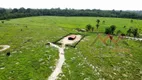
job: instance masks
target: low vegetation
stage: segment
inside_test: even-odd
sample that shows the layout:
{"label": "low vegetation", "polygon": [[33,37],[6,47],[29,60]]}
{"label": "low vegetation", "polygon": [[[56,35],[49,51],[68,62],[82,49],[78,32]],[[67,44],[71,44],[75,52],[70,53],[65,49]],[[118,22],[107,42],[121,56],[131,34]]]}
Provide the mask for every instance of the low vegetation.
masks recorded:
{"label": "low vegetation", "polygon": [[[142,70],[142,61],[141,57],[142,47],[142,41],[135,41],[127,39],[121,38],[118,36],[113,35],[113,39],[111,42],[107,34],[104,34],[106,28],[108,27],[112,30],[111,34],[122,33],[126,34],[129,29],[133,26],[133,30],[137,28],[137,32],[142,35],[142,21],[140,20],[133,19],[133,22],[131,23],[131,19],[114,18],[92,17],[73,17],[41,16],[38,17],[32,17],[4,20],[4,24],[0,22],[0,44],[6,44],[12,46],[7,50],[0,53],[0,80],[46,80],[50,75],[55,68],[56,61],[59,58],[57,49],[52,47],[46,46],[45,45],[48,41],[53,42],[64,36],[69,33],[79,33],[87,36],[75,47],[77,48],[67,47],[65,50],[65,57],[66,59],[63,65],[63,73],[60,74],[58,80],[78,80],[76,79],[83,80],[141,80]],[[89,31],[87,32],[83,30],[87,28],[86,25],[91,27],[96,25],[96,20],[100,19],[99,28],[94,28],[93,32]],[[8,56],[6,55],[11,54]],[[89,28],[91,31],[90,27]]]}

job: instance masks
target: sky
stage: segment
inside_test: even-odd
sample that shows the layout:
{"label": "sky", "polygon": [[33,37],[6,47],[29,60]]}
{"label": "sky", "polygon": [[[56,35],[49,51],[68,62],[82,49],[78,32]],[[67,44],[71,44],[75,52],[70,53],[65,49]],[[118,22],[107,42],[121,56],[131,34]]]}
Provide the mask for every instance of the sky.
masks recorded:
{"label": "sky", "polygon": [[22,7],[27,8],[42,9],[48,8],[46,9],[55,8],[59,8],[63,9],[67,8],[76,9],[94,9],[109,10],[114,10],[112,9],[117,10],[142,10],[142,5],[141,7],[142,0],[0,0],[0,7],[5,8],[18,8]]}

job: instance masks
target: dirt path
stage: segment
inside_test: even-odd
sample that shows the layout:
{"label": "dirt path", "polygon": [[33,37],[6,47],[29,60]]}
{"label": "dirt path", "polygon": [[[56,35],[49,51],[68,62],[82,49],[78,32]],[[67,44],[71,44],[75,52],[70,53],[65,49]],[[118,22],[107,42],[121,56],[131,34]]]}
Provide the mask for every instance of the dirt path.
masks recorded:
{"label": "dirt path", "polygon": [[140,38],[128,37],[126,36],[125,38],[134,40],[139,41],[137,40],[142,41],[142,38]]}
{"label": "dirt path", "polygon": [[56,68],[55,69],[49,77],[48,80],[55,80],[59,77],[57,77],[62,71],[62,69],[61,69],[64,62],[65,61],[64,52],[65,47],[64,46],[60,47],[52,43],[50,43],[50,46],[52,46],[58,49],[59,53],[59,57],[58,61],[56,65]]}
{"label": "dirt path", "polygon": [[11,47],[8,45],[0,45],[1,48],[2,46],[2,49],[0,49],[0,52],[4,51],[9,48]]}
{"label": "dirt path", "polygon": [[68,37],[70,37],[70,35],[66,37],[65,37],[61,40],[58,42],[62,44],[60,48],[59,46],[49,42],[50,46],[57,48],[59,52],[59,57],[58,61],[56,65],[56,67],[54,71],[52,73],[48,78],[48,80],[55,80],[59,77],[58,76],[62,71],[62,66],[65,60],[64,52],[65,46],[65,45],[69,44],[72,45],[72,44],[77,42],[83,37],[80,35],[74,35],[77,37],[73,40],[69,40]]}

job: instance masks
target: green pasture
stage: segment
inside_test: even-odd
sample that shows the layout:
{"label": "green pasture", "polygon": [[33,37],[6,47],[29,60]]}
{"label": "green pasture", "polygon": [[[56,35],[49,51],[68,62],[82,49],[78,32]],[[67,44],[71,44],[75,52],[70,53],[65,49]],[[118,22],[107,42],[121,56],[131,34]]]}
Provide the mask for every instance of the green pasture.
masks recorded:
{"label": "green pasture", "polygon": [[[59,58],[58,53],[58,49],[44,45],[48,42],[53,42],[61,38],[61,37],[70,33],[79,33],[87,36],[74,48],[70,47],[66,47],[65,52],[65,56],[66,60],[62,68],[62,72],[59,76],[58,80],[141,80],[142,78],[142,42],[125,39],[120,39],[117,43],[111,42],[108,38],[105,45],[100,38],[96,39],[98,36],[97,32],[104,32],[105,28],[112,25],[116,25],[116,31],[120,30],[124,33],[131,27],[135,27],[139,29],[139,33],[142,34],[142,20],[135,20],[134,18],[132,24],[130,19],[114,18],[92,17],[69,17],[47,16],[40,16],[38,17],[33,17],[21,18],[6,20],[2,24],[0,20],[0,45],[11,45],[10,49],[6,50],[7,51],[0,52],[0,80],[46,80],[50,75],[54,69],[56,62]],[[95,27],[94,32],[77,32],[74,28],[79,28],[84,29],[87,24],[90,24]],[[96,29],[96,20],[100,18],[100,24],[99,29]],[[101,33],[100,36],[104,39],[107,35]],[[5,54],[9,51],[12,55],[8,56]],[[114,40],[118,40],[118,36],[114,36]],[[103,20],[106,23],[102,23]],[[95,38],[97,42],[94,42]],[[126,28],[123,27],[126,26]]]}

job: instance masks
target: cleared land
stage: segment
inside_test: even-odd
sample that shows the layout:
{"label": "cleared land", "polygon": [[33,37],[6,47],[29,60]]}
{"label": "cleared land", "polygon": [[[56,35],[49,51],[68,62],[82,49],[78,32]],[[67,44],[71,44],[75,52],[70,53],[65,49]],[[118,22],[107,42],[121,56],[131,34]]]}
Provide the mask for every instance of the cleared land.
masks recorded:
{"label": "cleared land", "polygon": [[[4,21],[4,23],[0,23],[0,45],[10,45],[10,48],[5,51],[0,52],[0,80],[46,80],[50,75],[55,68],[57,59],[59,58],[58,54],[58,50],[50,47],[46,48],[45,44],[48,42],[52,42],[55,41],[69,33],[79,33],[74,28],[85,28],[86,25],[89,24],[93,25],[95,28],[95,32],[81,33],[79,34],[83,34],[88,35],[75,47],[77,48],[66,47],[65,52],[65,56],[66,60],[62,68],[62,72],[59,76],[58,80],[78,80],[76,79],[85,80],[98,80],[96,79],[104,80],[102,79],[109,80],[141,80],[142,72],[142,42],[125,39],[122,39],[118,41],[117,45],[112,42],[111,44],[109,40],[106,41],[107,45],[104,45],[102,41],[99,39],[92,45],[91,45],[94,41],[97,36],[96,31],[104,32],[105,28],[111,25],[116,25],[116,31],[120,30],[125,33],[131,26],[139,28],[139,33],[142,33],[142,20],[133,20],[133,23],[130,23],[131,19],[112,18],[92,17],[63,17],[43,16],[38,17],[33,17],[13,19]],[[97,30],[95,26],[97,18],[101,20],[99,29]],[[11,56],[6,56],[7,51],[11,53]],[[101,34],[102,38],[106,36],[105,34]],[[114,38],[115,39],[119,38],[116,35]],[[105,20],[105,24],[102,23],[103,20]],[[126,26],[126,28],[123,27]]]}

